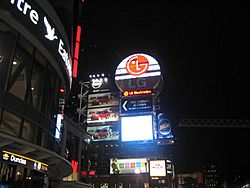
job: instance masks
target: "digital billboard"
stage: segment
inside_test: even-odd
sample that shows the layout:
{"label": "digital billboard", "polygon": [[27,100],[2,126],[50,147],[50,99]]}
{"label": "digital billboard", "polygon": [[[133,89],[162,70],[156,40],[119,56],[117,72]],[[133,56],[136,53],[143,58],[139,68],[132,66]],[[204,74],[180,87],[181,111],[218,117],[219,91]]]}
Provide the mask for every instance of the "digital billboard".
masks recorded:
{"label": "digital billboard", "polygon": [[110,174],[122,174],[141,173],[145,173],[149,172],[148,162],[146,158],[142,158],[126,159],[121,159],[114,158],[110,159]]}
{"label": "digital billboard", "polygon": [[121,117],[121,140],[124,141],[137,141],[152,140],[153,138],[152,116],[153,115],[142,115],[140,116],[133,116]]}
{"label": "digital billboard", "polygon": [[111,94],[110,92],[108,93],[89,94],[88,97],[88,108],[104,107],[109,106],[118,106],[119,102],[118,97],[118,93],[112,92]]}
{"label": "digital billboard", "polygon": [[121,101],[121,113],[123,114],[127,114],[143,112],[151,112],[153,110],[152,101],[152,97],[150,96],[145,96],[143,97],[132,97],[122,98]]}
{"label": "digital billboard", "polygon": [[166,176],[166,161],[164,160],[150,160],[149,165],[150,163],[149,167],[150,165],[150,176],[153,177],[159,177]]}
{"label": "digital billboard", "polygon": [[95,126],[87,127],[87,131],[92,137],[93,141],[103,141],[114,140],[118,140],[119,138],[119,133],[118,126],[116,125],[106,125],[104,126]]}
{"label": "digital billboard", "polygon": [[100,108],[88,109],[87,118],[87,123],[101,123],[110,122],[114,122],[118,121],[119,117],[118,112],[118,107],[108,107],[104,108]]}

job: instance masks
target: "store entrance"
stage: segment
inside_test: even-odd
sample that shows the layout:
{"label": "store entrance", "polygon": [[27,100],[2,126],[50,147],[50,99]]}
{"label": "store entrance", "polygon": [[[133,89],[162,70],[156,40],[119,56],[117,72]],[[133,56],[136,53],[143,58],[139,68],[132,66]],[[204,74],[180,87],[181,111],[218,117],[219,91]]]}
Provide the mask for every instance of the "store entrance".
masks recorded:
{"label": "store entrance", "polygon": [[19,166],[9,164],[1,162],[0,165],[0,188],[35,188],[33,187],[40,188],[44,188],[44,179],[46,175],[42,173]]}

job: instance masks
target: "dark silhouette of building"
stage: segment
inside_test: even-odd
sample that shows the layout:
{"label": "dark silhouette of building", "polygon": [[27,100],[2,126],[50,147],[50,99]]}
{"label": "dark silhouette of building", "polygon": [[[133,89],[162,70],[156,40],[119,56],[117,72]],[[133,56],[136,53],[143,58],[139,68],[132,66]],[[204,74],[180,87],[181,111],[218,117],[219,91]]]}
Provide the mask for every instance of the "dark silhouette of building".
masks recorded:
{"label": "dark silhouette of building", "polygon": [[207,188],[214,188],[218,186],[218,171],[216,165],[217,164],[211,163],[210,162],[203,165],[203,171],[204,183],[204,187]]}

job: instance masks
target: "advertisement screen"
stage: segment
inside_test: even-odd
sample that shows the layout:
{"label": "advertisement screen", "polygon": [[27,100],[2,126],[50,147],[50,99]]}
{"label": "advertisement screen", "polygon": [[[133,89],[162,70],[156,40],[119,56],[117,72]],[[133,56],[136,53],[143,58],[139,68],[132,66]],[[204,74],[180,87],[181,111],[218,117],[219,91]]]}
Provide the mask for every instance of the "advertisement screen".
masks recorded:
{"label": "advertisement screen", "polygon": [[114,122],[118,121],[118,107],[105,107],[107,108],[102,108],[88,109],[87,118],[87,123],[99,123],[110,122]]}
{"label": "advertisement screen", "polygon": [[89,94],[88,97],[88,108],[104,107],[109,106],[118,106],[118,93],[113,92],[111,93],[105,93],[93,94]]}
{"label": "advertisement screen", "polygon": [[145,97],[140,97],[126,98],[122,98],[121,103],[121,113],[124,114],[130,114],[134,113],[136,114],[140,112],[151,112],[153,110],[152,101],[152,97],[148,97],[149,96]]}
{"label": "advertisement screen", "polygon": [[150,176],[153,177],[157,177],[166,176],[166,165],[165,160],[152,160],[154,161],[150,161]]}
{"label": "advertisement screen", "polygon": [[87,131],[92,137],[93,141],[103,141],[114,140],[118,140],[119,138],[119,133],[118,126],[116,125],[107,125],[105,126],[95,126],[87,127]]}
{"label": "advertisement screen", "polygon": [[152,118],[152,115],[145,115],[141,116],[135,116],[121,117],[121,140],[124,141],[135,141],[152,140],[153,138]]}
{"label": "advertisement screen", "polygon": [[148,171],[148,163],[146,158],[127,159],[122,159],[112,158],[114,159],[110,159],[110,174],[123,174],[140,173],[147,173]]}

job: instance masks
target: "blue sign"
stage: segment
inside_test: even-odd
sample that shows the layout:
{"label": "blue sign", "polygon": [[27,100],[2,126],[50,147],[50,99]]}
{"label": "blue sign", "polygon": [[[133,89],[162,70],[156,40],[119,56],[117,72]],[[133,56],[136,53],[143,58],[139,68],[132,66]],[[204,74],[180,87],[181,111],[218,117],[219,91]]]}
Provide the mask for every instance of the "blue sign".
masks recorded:
{"label": "blue sign", "polygon": [[136,98],[122,98],[121,109],[121,113],[123,114],[134,113],[147,112],[151,112],[153,110],[152,103],[152,97],[138,97]]}

